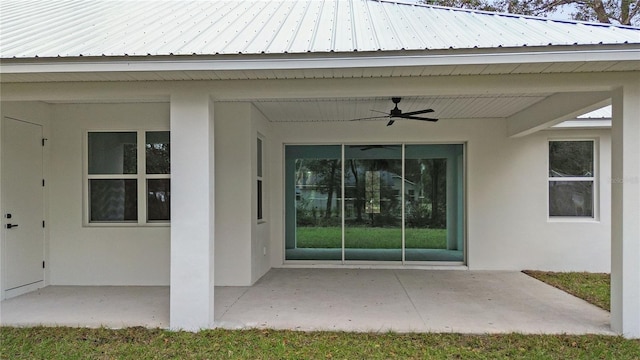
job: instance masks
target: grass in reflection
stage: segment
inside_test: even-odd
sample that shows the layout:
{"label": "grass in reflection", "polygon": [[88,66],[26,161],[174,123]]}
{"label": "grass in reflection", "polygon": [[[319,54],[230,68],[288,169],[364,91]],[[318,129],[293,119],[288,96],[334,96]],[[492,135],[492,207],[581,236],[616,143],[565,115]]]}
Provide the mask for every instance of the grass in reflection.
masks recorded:
{"label": "grass in reflection", "polygon": [[[401,229],[397,228],[361,227],[350,227],[345,230],[346,248],[378,249],[397,249],[401,247]],[[297,227],[296,242],[297,248],[341,248],[341,227]],[[447,229],[430,229],[406,228],[405,233],[405,240],[406,248],[429,249],[446,249],[446,241]]]}

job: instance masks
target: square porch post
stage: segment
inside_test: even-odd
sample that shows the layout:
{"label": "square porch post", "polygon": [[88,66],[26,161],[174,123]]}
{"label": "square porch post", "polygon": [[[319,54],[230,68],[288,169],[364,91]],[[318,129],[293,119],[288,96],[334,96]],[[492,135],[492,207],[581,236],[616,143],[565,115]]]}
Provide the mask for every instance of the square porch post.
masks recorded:
{"label": "square porch post", "polygon": [[613,91],[612,142],[612,214],[611,259],[611,326],[614,331],[629,338],[640,338],[640,82],[635,82]]}
{"label": "square porch post", "polygon": [[170,326],[174,330],[179,329],[193,331],[213,327],[214,318],[214,141],[213,104],[208,94],[191,91],[182,91],[171,94],[170,113],[171,147],[171,185],[172,189],[171,216]]}

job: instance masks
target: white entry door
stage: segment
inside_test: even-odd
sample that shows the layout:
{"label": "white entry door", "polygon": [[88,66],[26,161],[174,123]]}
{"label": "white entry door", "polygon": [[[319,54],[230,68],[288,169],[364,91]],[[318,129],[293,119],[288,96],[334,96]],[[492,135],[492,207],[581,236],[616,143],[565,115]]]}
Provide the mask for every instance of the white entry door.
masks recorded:
{"label": "white entry door", "polygon": [[44,280],[44,207],[42,126],[5,117],[3,121],[2,138],[2,167],[3,231],[4,246],[3,257],[3,298],[14,296],[43,286]]}

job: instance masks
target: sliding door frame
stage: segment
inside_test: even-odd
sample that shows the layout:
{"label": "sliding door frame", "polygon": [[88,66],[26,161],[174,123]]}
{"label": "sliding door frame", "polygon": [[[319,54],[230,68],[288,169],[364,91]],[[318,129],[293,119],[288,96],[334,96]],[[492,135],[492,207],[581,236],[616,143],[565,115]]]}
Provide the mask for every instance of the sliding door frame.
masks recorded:
{"label": "sliding door frame", "polygon": [[[448,266],[455,266],[466,265],[468,261],[467,212],[467,142],[444,142],[432,143],[410,142],[375,142],[307,143],[283,143],[283,172],[284,204],[285,208],[283,222],[284,235],[283,240],[283,264],[288,265],[322,266],[333,265],[398,266],[431,266],[435,265]],[[361,146],[373,145],[401,145],[401,151],[401,232],[402,236],[401,243],[401,261],[357,260],[346,260],[345,247],[346,210],[345,191],[345,146]],[[406,205],[405,201],[406,163],[406,146],[419,145],[425,146],[436,145],[460,145],[462,150],[461,159],[456,161],[457,187],[460,192],[457,208],[457,231],[461,232],[462,261],[412,261],[406,259]],[[340,146],[341,157],[340,162],[341,175],[340,188],[341,244],[341,260],[287,260],[286,255],[287,229],[288,211],[287,207],[292,205],[286,201],[287,187],[287,164],[286,147],[291,146]],[[447,205],[447,220],[450,215]],[[447,174],[449,171],[449,165],[447,165]]]}

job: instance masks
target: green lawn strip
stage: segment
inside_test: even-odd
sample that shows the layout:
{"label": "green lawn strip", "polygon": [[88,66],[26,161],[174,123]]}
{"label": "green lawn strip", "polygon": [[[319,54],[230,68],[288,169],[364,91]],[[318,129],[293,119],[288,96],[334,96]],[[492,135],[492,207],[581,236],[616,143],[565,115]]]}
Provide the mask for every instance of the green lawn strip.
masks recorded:
{"label": "green lawn strip", "polygon": [[[347,248],[393,249],[399,249],[401,246],[402,237],[401,229],[397,228],[382,228],[350,227],[345,230],[345,240]],[[341,227],[297,227],[296,242],[298,248],[341,248]],[[407,228],[405,232],[405,242],[407,248],[445,249],[447,232],[446,229],[427,229]]]}
{"label": "green lawn strip", "polygon": [[587,301],[610,312],[610,274],[602,273],[570,272],[552,272],[525,270],[524,273],[546,283]]}
{"label": "green lawn strip", "polygon": [[0,328],[0,356],[4,359],[237,359],[452,359],[460,358],[495,359],[636,359],[640,353],[640,341],[625,339],[621,337],[590,335],[581,336],[565,335],[530,335],[512,334],[498,335],[363,333],[278,331],[270,330],[207,330],[197,333],[168,331],[155,329],[131,328],[118,330],[75,328],[13,328]]}

